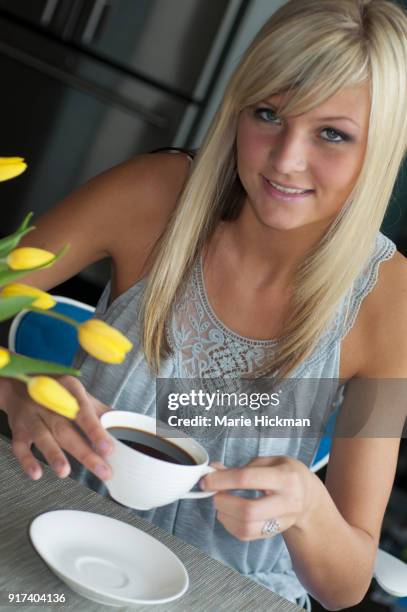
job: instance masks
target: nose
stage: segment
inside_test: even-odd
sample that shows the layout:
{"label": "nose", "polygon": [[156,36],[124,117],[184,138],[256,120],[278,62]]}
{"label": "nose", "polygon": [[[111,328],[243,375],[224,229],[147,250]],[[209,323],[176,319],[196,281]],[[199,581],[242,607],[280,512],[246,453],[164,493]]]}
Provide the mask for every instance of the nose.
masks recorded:
{"label": "nose", "polygon": [[280,133],[277,139],[273,139],[273,143],[270,146],[270,161],[275,171],[282,175],[291,175],[295,173],[304,172],[308,167],[306,145],[303,139],[304,137],[298,132],[291,131],[287,129]]}

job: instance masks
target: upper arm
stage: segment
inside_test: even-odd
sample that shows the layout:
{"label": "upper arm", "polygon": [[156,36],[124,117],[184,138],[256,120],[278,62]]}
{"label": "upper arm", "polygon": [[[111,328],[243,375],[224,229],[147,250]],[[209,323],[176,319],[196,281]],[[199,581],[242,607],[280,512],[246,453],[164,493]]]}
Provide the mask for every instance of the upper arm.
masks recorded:
{"label": "upper arm", "polygon": [[47,290],[73,276],[89,265],[106,257],[123,258],[123,252],[127,253],[127,259],[134,269],[141,268],[147,255],[155,240],[164,229],[175,206],[189,171],[189,162],[186,156],[165,153],[141,155],[106,172],[89,181],[34,222],[36,228],[21,240],[19,246],[32,246],[55,252],[68,243],[70,247],[67,253],[50,268],[31,273],[22,279],[25,283]]}
{"label": "upper arm", "polygon": [[[349,523],[367,531],[378,542],[383,517],[392,487],[396,468],[401,434],[405,420],[407,399],[407,259],[398,254],[384,265],[375,291],[365,299],[367,303],[363,317],[365,357],[356,377],[348,382],[344,403],[340,410],[337,426],[341,436],[334,437],[327,473],[326,486],[341,513]],[[348,433],[360,432],[354,437],[342,437]]]}

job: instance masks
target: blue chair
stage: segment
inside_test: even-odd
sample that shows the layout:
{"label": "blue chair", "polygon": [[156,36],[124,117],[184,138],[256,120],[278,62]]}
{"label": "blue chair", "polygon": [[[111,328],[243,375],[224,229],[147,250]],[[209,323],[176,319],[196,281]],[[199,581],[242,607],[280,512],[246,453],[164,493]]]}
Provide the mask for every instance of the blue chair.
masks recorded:
{"label": "blue chair", "polygon": [[[73,327],[66,323],[50,317],[24,310],[15,317],[9,331],[9,350],[32,357],[67,365],[71,365],[79,345],[76,331]],[[407,564],[403,562],[382,550],[378,550],[375,566],[374,576],[380,586],[387,592],[396,597],[407,597]],[[92,317],[95,309],[88,305],[65,297],[53,296],[57,303],[53,309],[80,322]],[[336,411],[329,418],[325,432],[311,466],[312,471],[316,472],[328,463],[333,431],[335,426]],[[307,610],[311,610],[310,600],[307,595],[302,603]]]}
{"label": "blue chair", "polygon": [[[72,326],[65,322],[39,313],[25,310],[19,313],[14,319],[9,331],[8,344],[11,351],[31,357],[64,365],[71,366],[79,346],[76,329]],[[95,309],[91,306],[72,299],[60,296],[53,296],[57,303],[51,310],[69,317],[79,322],[84,322],[93,316]]]}
{"label": "blue chair", "polygon": [[328,420],[327,424],[325,428],[324,434],[321,438],[318,448],[311,465],[311,469],[313,472],[317,472],[321,469],[326,466],[329,460],[329,457],[332,444],[332,436],[334,432],[337,412],[333,412],[330,416]]}

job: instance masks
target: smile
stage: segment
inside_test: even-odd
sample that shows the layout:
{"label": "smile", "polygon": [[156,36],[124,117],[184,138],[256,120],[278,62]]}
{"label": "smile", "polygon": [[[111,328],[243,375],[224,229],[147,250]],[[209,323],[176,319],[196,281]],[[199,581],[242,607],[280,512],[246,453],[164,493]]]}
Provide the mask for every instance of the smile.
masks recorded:
{"label": "smile", "polygon": [[264,177],[268,183],[272,185],[274,188],[283,193],[290,194],[303,194],[311,191],[313,190],[301,189],[300,189],[285,187],[268,179]]}
{"label": "smile", "polygon": [[268,195],[271,196],[275,199],[285,202],[303,199],[308,197],[314,194],[314,190],[304,190],[284,187],[276,183],[270,181],[265,177],[261,174],[262,178],[264,187]]}

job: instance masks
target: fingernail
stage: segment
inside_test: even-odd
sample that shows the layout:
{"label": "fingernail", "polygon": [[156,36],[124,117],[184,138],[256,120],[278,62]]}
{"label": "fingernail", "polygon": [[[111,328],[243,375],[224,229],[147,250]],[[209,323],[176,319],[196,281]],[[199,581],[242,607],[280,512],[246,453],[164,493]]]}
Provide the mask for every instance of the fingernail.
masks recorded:
{"label": "fingernail", "polygon": [[205,490],[207,488],[206,485],[205,481],[206,480],[202,479],[199,481],[199,485],[202,490]]}
{"label": "fingernail", "polygon": [[59,472],[65,469],[65,465],[66,465],[64,461],[60,459],[58,459],[52,463],[52,467],[54,471]]}
{"label": "fingernail", "polygon": [[103,465],[100,464],[95,467],[95,472],[97,476],[101,479],[105,479],[108,478],[109,474],[109,471],[107,467]]}
{"label": "fingernail", "polygon": [[34,480],[38,480],[41,476],[41,471],[35,466],[30,466],[27,471],[28,474],[30,478]]}
{"label": "fingernail", "polygon": [[97,443],[97,449],[103,453],[106,453],[110,451],[111,449],[111,442],[105,438]]}

